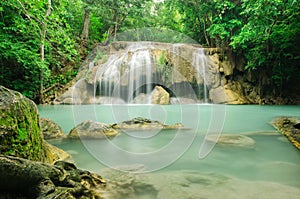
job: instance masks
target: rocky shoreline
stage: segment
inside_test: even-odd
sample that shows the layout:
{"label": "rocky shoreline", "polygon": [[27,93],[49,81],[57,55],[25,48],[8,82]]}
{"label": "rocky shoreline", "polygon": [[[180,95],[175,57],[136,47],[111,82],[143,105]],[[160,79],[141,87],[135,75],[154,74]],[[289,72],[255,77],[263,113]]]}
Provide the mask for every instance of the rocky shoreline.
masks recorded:
{"label": "rocky shoreline", "polygon": [[27,198],[50,199],[59,198],[63,199],[67,198],[71,199],[73,198],[99,199],[103,198],[101,192],[105,188],[106,182],[102,177],[96,174],[76,168],[74,164],[62,161],[56,161],[53,165],[40,162],[27,160],[27,159],[10,156],[6,156],[0,155],[0,186],[1,198]]}
{"label": "rocky shoreline", "polygon": [[182,124],[167,125],[157,121],[153,121],[146,118],[134,118],[130,120],[114,124],[107,124],[91,121],[84,121],[73,128],[66,137],[62,131],[61,127],[56,124],[51,120],[46,118],[40,118],[36,104],[25,97],[18,92],[0,86],[0,108],[1,112],[0,125],[0,198],[11,199],[19,198],[22,199],[37,198],[44,199],[87,198],[98,199],[102,198],[106,191],[106,182],[100,175],[79,169],[72,162],[71,156],[66,152],[48,143],[46,140],[61,138],[71,139],[78,138],[84,139],[105,138],[111,138],[125,131],[135,131],[159,130],[180,129],[184,128]]}
{"label": "rocky shoreline", "polygon": [[285,135],[290,142],[298,149],[300,150],[300,120],[299,118],[289,117],[279,117],[272,121],[271,123],[281,134]]}
{"label": "rocky shoreline", "polygon": [[[102,198],[102,190],[104,190],[106,182],[100,175],[78,169],[74,164],[70,162],[70,155],[64,151],[50,144],[44,140],[43,136],[37,107],[33,102],[22,95],[18,92],[0,86],[0,180],[0,198],[11,199],[19,198],[24,199],[38,198],[43,199],[57,199],[74,198],[98,199]],[[45,123],[49,124],[49,120]]]}

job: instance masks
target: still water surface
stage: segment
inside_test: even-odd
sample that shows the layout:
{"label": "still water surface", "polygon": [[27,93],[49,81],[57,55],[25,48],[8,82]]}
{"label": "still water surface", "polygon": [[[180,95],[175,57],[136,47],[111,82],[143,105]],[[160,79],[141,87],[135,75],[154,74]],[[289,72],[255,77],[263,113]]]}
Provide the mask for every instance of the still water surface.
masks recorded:
{"label": "still water surface", "polygon": [[[219,188],[221,194],[209,195],[211,191],[206,186],[207,192],[201,192],[204,198],[234,198],[229,191],[232,187],[241,186],[232,192],[241,196],[235,198],[250,198],[255,196],[256,192],[268,190],[269,196],[256,198],[274,198],[273,194],[281,188],[281,192],[288,195],[275,195],[282,197],[298,198],[300,191],[300,152],[295,148],[269,124],[271,120],[279,116],[290,116],[299,117],[300,111],[300,106],[269,106],[247,105],[171,105],[167,106],[149,105],[82,105],[72,106],[64,105],[52,106],[44,105],[39,107],[40,116],[50,118],[60,125],[66,134],[77,124],[88,119],[111,124],[137,117],[145,117],[153,120],[157,120],[167,124],[182,123],[190,129],[177,130],[142,132],[124,132],[120,135],[110,140],[52,140],[51,143],[69,152],[79,168],[101,173],[105,178],[110,176],[102,172],[108,167],[139,172],[146,172],[153,177],[151,186],[160,187],[159,183],[170,183],[168,190],[159,190],[153,195],[145,193],[135,198],[174,198],[172,189],[183,189],[190,194],[188,198],[200,198],[199,194],[198,174],[211,174],[229,177],[238,181],[231,181]],[[255,145],[251,147],[241,147],[207,144],[204,137],[209,134],[240,134],[248,136],[255,141]],[[177,181],[179,179],[189,179],[184,185],[178,185],[171,180]],[[249,193],[244,194],[237,191],[247,189]],[[203,175],[200,180],[203,186]],[[158,183],[159,176],[163,178]],[[168,178],[168,182],[162,182]],[[233,183],[230,189],[229,183]]]}

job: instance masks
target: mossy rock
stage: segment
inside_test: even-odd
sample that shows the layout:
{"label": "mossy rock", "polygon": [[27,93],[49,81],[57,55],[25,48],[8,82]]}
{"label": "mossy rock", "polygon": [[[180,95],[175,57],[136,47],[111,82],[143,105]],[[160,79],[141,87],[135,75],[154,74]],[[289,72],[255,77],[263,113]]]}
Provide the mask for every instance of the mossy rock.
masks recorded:
{"label": "mossy rock", "polygon": [[25,158],[31,160],[41,161],[44,155],[43,144],[43,140],[41,132],[39,125],[39,119],[37,107],[34,102],[25,97],[20,93],[6,88],[0,85],[0,154],[11,155],[20,157]]}

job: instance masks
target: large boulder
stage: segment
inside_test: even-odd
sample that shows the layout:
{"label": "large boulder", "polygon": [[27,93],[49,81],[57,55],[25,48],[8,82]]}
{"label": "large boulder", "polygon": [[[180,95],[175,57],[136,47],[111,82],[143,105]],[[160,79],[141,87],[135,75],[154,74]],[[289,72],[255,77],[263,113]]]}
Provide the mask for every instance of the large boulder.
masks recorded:
{"label": "large boulder", "polygon": [[43,139],[39,125],[39,120],[38,111],[36,106],[33,101],[29,100],[20,93],[6,88],[0,85],[0,154],[12,155],[24,158],[31,160],[42,161],[44,157]]}
{"label": "large boulder", "polygon": [[60,149],[47,143],[43,138],[39,124],[39,118],[37,106],[34,103],[34,102],[25,97],[20,93],[6,88],[0,85],[0,154],[5,155],[11,155],[31,160],[52,163],[58,160],[65,160],[71,158],[68,154]]}
{"label": "large boulder", "polygon": [[98,122],[95,122],[91,120],[86,120],[88,121],[84,121],[72,129],[68,135],[68,138],[78,138],[89,139],[96,138],[100,139],[113,137],[117,135],[118,135],[118,131],[112,128],[110,125]]}
{"label": "large boulder", "polygon": [[40,121],[40,125],[44,139],[52,139],[61,138],[65,135],[64,134],[61,127],[53,121],[51,119],[47,118],[40,118],[39,123]]}

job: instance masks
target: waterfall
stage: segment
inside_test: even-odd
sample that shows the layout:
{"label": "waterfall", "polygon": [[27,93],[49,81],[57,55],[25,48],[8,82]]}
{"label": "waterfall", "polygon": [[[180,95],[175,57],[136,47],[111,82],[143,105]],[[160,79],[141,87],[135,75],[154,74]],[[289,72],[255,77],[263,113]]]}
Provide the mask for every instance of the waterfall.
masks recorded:
{"label": "waterfall", "polygon": [[[208,102],[207,82],[206,78],[207,68],[207,59],[203,48],[190,46],[187,48],[185,44],[157,44],[149,42],[141,42],[137,43],[131,43],[121,50],[117,50],[109,56],[107,61],[97,68],[97,71],[95,77],[94,95],[108,98],[112,104],[112,99],[122,99],[127,103],[151,103],[150,97],[154,87],[157,85],[161,85],[170,90],[174,87],[175,93],[179,90],[179,93],[190,93],[191,96],[187,95],[182,97],[188,98],[192,96],[192,99],[198,100],[195,93],[198,93],[198,99],[204,103]],[[164,68],[168,69],[172,68],[171,74],[169,71],[168,83],[165,78],[161,78],[161,73],[164,73]],[[161,63],[161,56],[167,56],[163,57],[166,63]],[[195,91],[195,87],[191,87],[197,84],[198,91]],[[159,71],[157,68],[158,63],[161,64]],[[187,73],[190,76],[194,76],[194,78],[186,77]],[[190,83],[191,79],[197,83]],[[189,63],[189,66],[184,65],[183,63]],[[185,74],[181,74],[182,71],[186,71]],[[190,71],[192,67],[195,71]],[[163,67],[163,71],[161,71],[161,67]],[[188,83],[188,87],[184,86]]]}
{"label": "waterfall", "polygon": [[208,103],[207,85],[207,74],[206,76],[207,71],[207,67],[208,65],[207,60],[204,49],[202,48],[197,48],[193,54],[193,60],[192,64],[195,68],[197,77],[197,81],[202,80],[203,98],[203,103]]}
{"label": "waterfall", "polygon": [[[152,83],[153,83],[152,74],[152,67],[156,61],[151,56],[149,45],[145,46],[138,44],[136,44],[129,47],[124,53],[111,55],[106,63],[103,64],[97,71],[95,82],[99,82],[98,89],[98,93],[103,96],[107,96],[117,98],[121,98],[129,103],[133,102],[134,97],[138,96],[141,94],[150,94],[153,88]],[[146,101],[150,102],[149,100]]]}
{"label": "waterfall", "polygon": [[140,49],[142,50],[135,51],[132,56],[131,59],[128,64],[129,64],[129,77],[128,81],[129,85],[128,93],[129,93],[127,101],[129,102],[132,101],[134,96],[138,96],[142,93],[143,93],[140,89],[144,84],[146,88],[144,92],[147,94],[150,94],[152,90],[152,85],[151,85],[153,81],[152,78],[152,66],[153,64],[151,60],[151,55],[149,50],[147,49]]}

